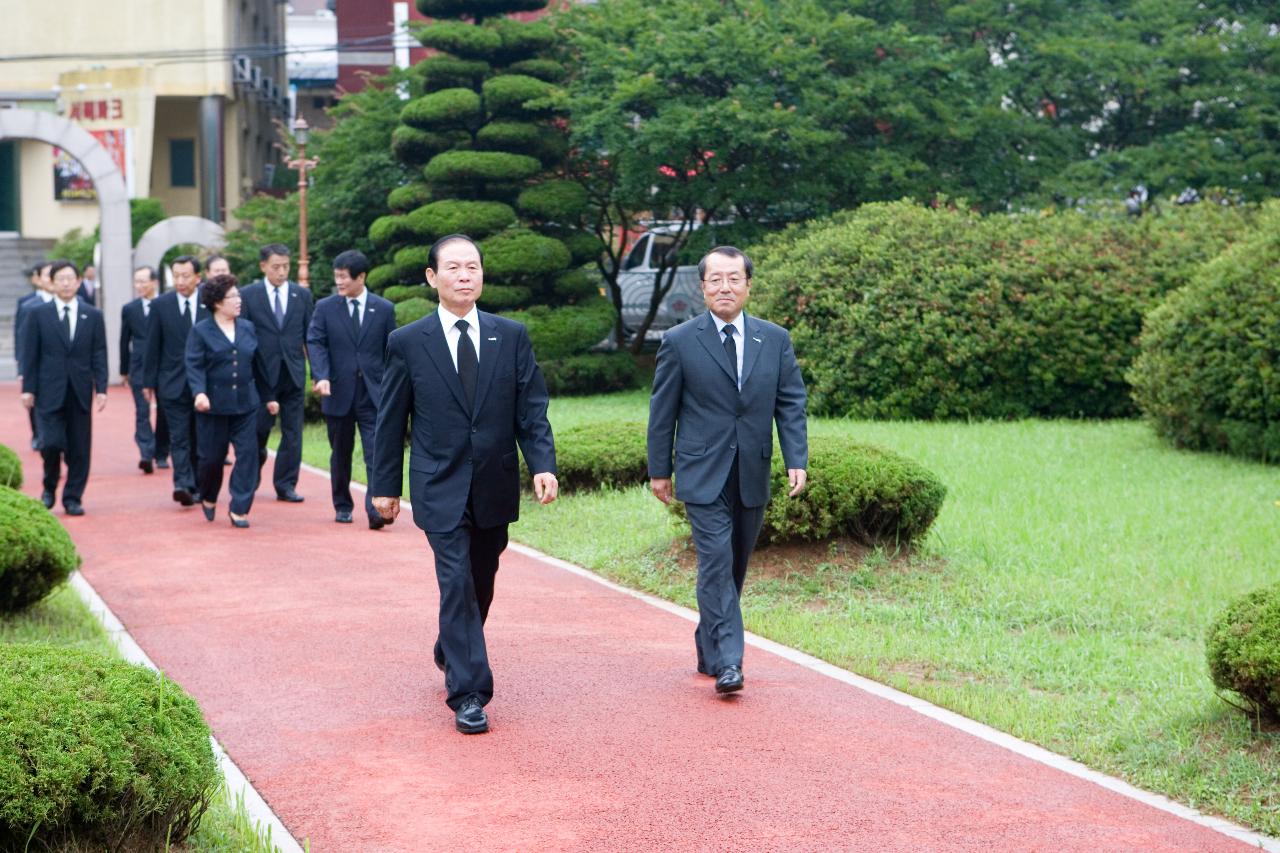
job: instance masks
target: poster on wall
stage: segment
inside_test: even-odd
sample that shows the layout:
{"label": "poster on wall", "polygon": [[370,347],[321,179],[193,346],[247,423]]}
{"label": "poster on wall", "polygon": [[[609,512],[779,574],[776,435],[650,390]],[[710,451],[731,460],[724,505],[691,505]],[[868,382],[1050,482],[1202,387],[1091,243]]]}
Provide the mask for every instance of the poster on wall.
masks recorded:
{"label": "poster on wall", "polygon": [[[54,199],[58,201],[96,201],[97,195],[91,178],[82,165],[68,153],[55,146],[53,150],[54,162]],[[128,128],[87,130],[95,137],[118,167],[127,184],[131,183],[126,164],[130,158],[130,133]]]}

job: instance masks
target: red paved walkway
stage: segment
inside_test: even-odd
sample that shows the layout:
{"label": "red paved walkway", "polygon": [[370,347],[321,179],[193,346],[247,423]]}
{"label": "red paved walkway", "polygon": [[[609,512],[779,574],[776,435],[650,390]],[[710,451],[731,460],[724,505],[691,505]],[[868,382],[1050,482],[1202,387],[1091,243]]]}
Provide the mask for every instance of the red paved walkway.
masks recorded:
{"label": "red paved walkway", "polygon": [[[709,680],[694,673],[690,622],[527,556],[505,556],[488,634],[497,685],[488,736],[456,735],[431,656],[436,595],[426,540],[407,518],[384,532],[333,524],[324,479],[303,473],[304,505],[279,504],[265,485],[246,531],[231,529],[221,508],[216,524],[171,502],[168,471],[145,478],[135,467],[129,396],[113,387],[108,411],[95,422],[95,452],[83,519],[64,519],[84,557],[83,572],[151,658],[198,699],[219,740],[298,839],[309,837],[313,851],[532,850],[1065,850],[1220,851],[1249,849],[1221,834],[1042,765],[761,650],[748,648],[746,691],[734,700],[716,699]],[[24,448],[26,422],[13,402],[0,422],[0,442]],[[24,449],[29,494],[39,494],[38,457]],[[0,386],[0,400],[17,397],[12,383]]]}

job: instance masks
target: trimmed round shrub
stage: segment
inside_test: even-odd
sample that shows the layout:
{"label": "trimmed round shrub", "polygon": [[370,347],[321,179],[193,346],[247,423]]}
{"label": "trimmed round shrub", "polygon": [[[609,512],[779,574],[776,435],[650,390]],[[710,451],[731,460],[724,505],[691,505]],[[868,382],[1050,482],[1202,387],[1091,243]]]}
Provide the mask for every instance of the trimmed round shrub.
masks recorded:
{"label": "trimmed round shrub", "polygon": [[512,73],[530,76],[552,83],[562,80],[566,73],[564,66],[555,60],[534,58],[520,61],[508,66],[508,70]]}
{"label": "trimmed round shrub", "polygon": [[376,292],[381,292],[398,281],[398,276],[395,264],[384,264],[371,268],[366,279],[366,285]]}
{"label": "trimmed round shrub", "polygon": [[560,237],[570,251],[574,264],[595,264],[605,249],[604,243],[593,234],[581,231],[576,231]]}
{"label": "trimmed round shrub", "polygon": [[491,69],[487,62],[476,60],[467,60],[442,54],[429,57],[416,63],[410,68],[410,72],[419,78],[425,90],[433,91],[454,87],[466,87],[475,89]]}
{"label": "trimmed round shrub", "polygon": [[406,213],[424,205],[433,200],[430,188],[424,184],[415,182],[397,187],[390,192],[387,197],[387,206],[398,213]]}
{"label": "trimmed round shrub", "polygon": [[385,298],[393,303],[398,303],[413,298],[420,298],[433,299],[434,292],[427,284],[410,284],[406,285],[393,285],[385,289],[381,294]]}
{"label": "trimmed round shrub", "polygon": [[558,276],[554,284],[554,291],[558,299],[568,302],[577,302],[599,294],[600,288],[597,275],[591,270],[582,268],[568,270]]}
{"label": "trimmed round shrub", "polygon": [[42,503],[9,487],[0,486],[0,517],[5,521],[0,526],[0,613],[14,613],[36,603],[65,581],[79,565],[80,558],[68,533]]}
{"label": "trimmed round shrub", "polygon": [[808,384],[814,414],[880,418],[1118,417],[1134,413],[1125,373],[1135,357],[1142,316],[1167,293],[1186,283],[1199,265],[1245,232],[1254,214],[1248,210],[1203,204],[1136,220],[1113,214],[991,215],[898,202],[870,204],[815,224],[788,229],[751,252],[759,271],[753,301],[761,315],[790,328]]}
{"label": "trimmed round shrub", "polygon": [[404,124],[426,131],[433,131],[445,128],[460,128],[479,121],[483,116],[480,96],[470,88],[450,88],[424,95],[408,102],[401,111],[400,118]]}
{"label": "trimmed round shrub", "polygon": [[492,312],[499,312],[511,309],[527,303],[531,299],[532,292],[530,288],[522,286],[515,286],[485,283],[479,301],[483,309]]}
{"label": "trimmed round shrub", "polygon": [[401,160],[413,163],[424,163],[437,153],[453,148],[459,139],[452,133],[422,130],[402,123],[393,130],[391,142],[393,153]]}
{"label": "trimmed round shrub", "polygon": [[1188,286],[1173,293],[1146,318],[1138,356],[1128,374],[1135,401],[1160,436],[1179,447],[1225,452],[1270,462],[1280,461],[1280,376],[1276,369],[1276,353],[1280,351],[1280,202],[1269,202],[1263,210],[1258,230],[1203,267]]}
{"label": "trimmed round shrub", "polygon": [[524,180],[536,174],[541,168],[540,162],[534,157],[497,151],[447,151],[434,156],[423,169],[423,176],[430,182],[458,183],[475,182],[512,182]]}
{"label": "trimmed round shrub", "polygon": [[377,218],[369,226],[369,237],[375,245],[384,248],[410,239],[415,235],[410,222],[406,215],[385,215]]}
{"label": "trimmed round shrub", "polygon": [[417,0],[417,8],[425,16],[435,18],[445,18],[465,16],[485,17],[523,11],[535,11],[544,8],[549,0]]}
{"label": "trimmed round shrub", "polygon": [[622,488],[648,482],[647,453],[647,430],[644,422],[624,421],[608,421],[582,425],[555,432],[557,479],[562,489],[580,491],[602,488]]}
{"label": "trimmed round shrub", "polygon": [[496,150],[533,156],[550,165],[558,164],[568,153],[568,144],[565,134],[550,126],[536,124],[529,122],[500,119],[487,123],[476,135],[476,148],[482,150]]}
{"label": "trimmed round shrub", "polygon": [[588,198],[586,189],[577,182],[566,180],[550,180],[534,185],[521,192],[517,200],[517,205],[521,211],[536,219],[565,224],[570,224],[578,220],[587,207]]}
{"label": "trimmed round shrub", "polygon": [[626,352],[611,352],[607,353],[586,353],[543,361],[539,361],[549,392],[558,396],[607,393],[635,388],[640,383],[640,372],[631,354]]}
{"label": "trimmed round shrub", "polygon": [[481,242],[486,275],[502,281],[521,281],[558,272],[567,269],[571,261],[570,252],[562,242],[524,229],[513,229],[499,233]]}
{"label": "trimmed round shrub", "polygon": [[425,241],[432,242],[446,234],[465,233],[478,240],[509,227],[517,221],[515,211],[510,205],[494,201],[441,200],[433,202],[415,210],[407,216],[414,235]]}
{"label": "trimmed round shrub", "polygon": [[520,116],[530,112],[538,112],[525,107],[526,102],[549,96],[556,89],[553,85],[533,77],[517,74],[506,74],[485,80],[482,88],[486,110],[492,115]]}
{"label": "trimmed round shrub", "polygon": [[1280,585],[1273,585],[1247,594],[1227,606],[1209,627],[1206,642],[1206,653],[1211,679],[1218,689],[1231,691],[1243,698],[1246,712],[1270,722],[1280,721]]}
{"label": "trimmed round shrub", "polygon": [[0,850],[42,849],[159,850],[184,841],[197,827],[221,780],[206,724],[196,703],[177,684],[145,668],[84,650],[40,644],[0,645],[0,819]]}
{"label": "trimmed round shrub", "polygon": [[505,17],[496,17],[486,22],[485,26],[499,34],[501,41],[501,48],[495,55],[501,62],[510,64],[549,50],[556,45],[557,37],[554,29],[544,21],[522,21]]}
{"label": "trimmed round shrub", "polygon": [[429,246],[420,246],[416,245],[399,249],[394,255],[394,259],[398,280],[404,283],[416,283],[425,281],[425,273],[429,252]]}
{"label": "trimmed round shrub", "polygon": [[580,354],[606,337],[612,329],[616,314],[612,303],[602,297],[595,297],[580,304],[555,307],[536,305],[524,310],[507,314],[509,318],[525,324],[539,362],[561,359]]}
{"label": "trimmed round shrub", "polygon": [[451,54],[464,59],[474,59],[485,60],[499,52],[503,46],[502,36],[492,28],[456,21],[435,21],[428,24],[411,27],[411,32],[423,46]]}
{"label": "trimmed round shrub", "polygon": [[23,471],[21,461],[17,454],[11,449],[4,445],[0,445],[0,486],[6,486],[16,490],[21,488],[23,484]]}
{"label": "trimmed round shrub", "polygon": [[438,304],[421,297],[415,297],[395,304],[395,310],[397,326],[403,326],[422,318],[436,310]]}

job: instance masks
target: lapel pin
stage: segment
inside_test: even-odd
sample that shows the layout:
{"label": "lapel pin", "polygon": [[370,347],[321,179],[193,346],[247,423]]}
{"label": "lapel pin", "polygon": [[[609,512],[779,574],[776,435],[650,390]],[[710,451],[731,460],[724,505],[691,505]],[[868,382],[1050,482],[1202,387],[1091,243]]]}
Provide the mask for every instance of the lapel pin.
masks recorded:
{"label": "lapel pin", "polygon": [[488,337],[488,340],[491,341],[496,341],[499,339],[496,337]]}
{"label": "lapel pin", "polygon": [[753,336],[753,340],[758,343],[762,343],[762,339],[758,337]]}

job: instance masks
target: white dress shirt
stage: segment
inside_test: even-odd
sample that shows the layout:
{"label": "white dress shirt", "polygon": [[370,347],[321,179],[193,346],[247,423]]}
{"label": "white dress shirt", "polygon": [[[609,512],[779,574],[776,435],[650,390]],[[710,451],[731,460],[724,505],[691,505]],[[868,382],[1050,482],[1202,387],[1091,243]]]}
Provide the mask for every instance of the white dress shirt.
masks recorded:
{"label": "white dress shirt", "polygon": [[359,297],[343,297],[345,302],[346,312],[349,319],[351,314],[351,304],[354,300],[359,306],[359,314],[361,326],[365,323],[367,302],[368,288],[362,288]]}
{"label": "white dress shirt", "polygon": [[74,340],[76,331],[78,316],[78,299],[74,297],[68,302],[63,302],[57,299],[57,319],[61,325],[65,307],[69,308],[70,334],[71,339]]}
{"label": "white dress shirt", "polygon": [[471,340],[477,356],[477,365],[479,360],[480,348],[480,337],[478,321],[478,311],[473,305],[466,316],[459,317],[448,310],[441,304],[438,308],[438,315],[440,319],[455,369],[457,369],[457,351],[460,333],[455,324],[461,319],[468,323],[468,336]]}
{"label": "white dress shirt", "polygon": [[178,301],[178,310],[180,318],[183,311],[183,303],[187,303],[187,311],[189,312],[190,322],[194,325],[197,319],[198,305],[198,288],[189,296],[185,297],[175,291]]}
{"label": "white dress shirt", "polygon": [[144,314],[144,318],[149,317],[150,304],[152,300],[144,297],[140,297]]}
{"label": "white dress shirt", "polygon": [[55,298],[53,294],[43,290],[37,291],[37,293],[43,304],[44,303],[47,303]]}
{"label": "white dress shirt", "polygon": [[731,325],[735,328],[736,370],[739,390],[741,390],[745,345],[745,325],[743,312],[739,312],[731,322],[727,323],[714,314],[711,314],[716,324],[719,336],[723,345],[725,326]]}

